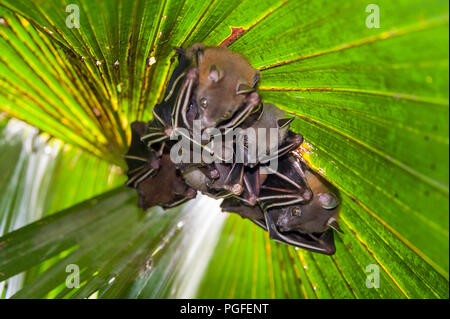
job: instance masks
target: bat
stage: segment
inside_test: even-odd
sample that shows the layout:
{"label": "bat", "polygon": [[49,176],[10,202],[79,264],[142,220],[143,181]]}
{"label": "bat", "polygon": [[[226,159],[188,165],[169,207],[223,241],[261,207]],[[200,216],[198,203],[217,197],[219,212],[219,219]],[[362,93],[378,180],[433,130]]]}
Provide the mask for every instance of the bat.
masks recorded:
{"label": "bat", "polygon": [[[202,192],[207,194],[216,196],[216,191],[228,191],[235,195],[240,195],[244,189],[244,170],[255,166],[261,162],[267,162],[283,155],[299,147],[303,140],[302,136],[289,131],[289,125],[292,119],[286,118],[283,111],[271,104],[264,103],[259,118],[254,121],[249,127],[238,131],[236,141],[237,147],[231,138],[232,145],[223,145],[224,148],[232,149],[234,153],[234,158],[231,164],[217,162],[210,164],[209,170],[209,174],[215,176],[208,176],[208,172],[202,170],[206,177],[195,174],[196,178],[202,178],[202,182],[207,184],[206,191],[204,187]],[[249,154],[249,146],[256,146],[254,154]],[[276,136],[270,136],[270,129],[274,130]],[[199,185],[199,181],[192,181],[195,185]],[[191,169],[189,177],[194,176]]]}
{"label": "bat", "polygon": [[[241,197],[227,198],[223,201],[221,206],[223,210],[236,213],[251,220],[268,232],[271,239],[313,251],[329,255],[334,254],[335,250],[333,235],[333,230],[341,231],[337,222],[340,202],[332,186],[302,163],[294,155],[290,154],[281,159],[277,171],[269,175],[261,174],[258,167],[254,172],[246,171],[244,175],[245,182],[245,189]],[[253,200],[249,200],[253,196]]]}
{"label": "bat", "polygon": [[129,169],[127,173],[128,177],[127,186],[136,188],[139,195],[139,201],[138,206],[145,209],[158,205],[167,208],[175,207],[196,196],[197,191],[186,184],[182,178],[166,149],[161,149],[157,151],[147,147],[145,143],[141,141],[141,136],[146,134],[148,131],[147,123],[141,122],[133,122],[131,126],[132,132],[132,141],[128,153],[124,156]]}
{"label": "bat", "polygon": [[[187,49],[175,48],[178,53],[178,63],[167,84],[164,99],[153,108],[153,119],[147,123],[135,122],[131,124],[132,138],[130,147],[125,157],[128,167],[126,185],[137,189],[139,196],[139,206],[144,209],[157,205],[167,208],[175,207],[195,197],[198,191],[214,198],[223,199],[222,210],[235,213],[250,220],[268,232],[271,239],[320,253],[332,255],[335,251],[333,230],[341,231],[337,222],[340,205],[340,199],[336,189],[297,158],[292,152],[299,147],[303,140],[302,135],[290,131],[291,118],[273,104],[263,103],[257,91],[260,75],[243,56],[222,47],[208,47],[201,44],[195,44]],[[204,128],[217,128],[223,140],[232,133],[231,145],[224,145],[223,150],[231,151],[231,161],[223,161],[173,164],[169,153],[176,142],[171,139],[180,128],[188,129],[182,132],[191,142],[206,150],[211,140],[194,140],[193,135],[193,120],[200,120]],[[269,162],[278,159],[277,169],[270,166]],[[271,140],[270,129],[276,130],[276,138]],[[256,154],[251,153],[256,147]]]}
{"label": "bat", "polygon": [[196,62],[196,67],[198,70],[198,82],[195,91],[195,103],[198,107],[198,117],[201,121],[202,127],[207,128],[211,127],[220,128],[236,127],[249,116],[260,103],[260,98],[256,90],[260,77],[259,71],[253,68],[250,64],[243,56],[224,47],[209,47],[199,43],[191,46],[186,52],[187,57]]}
{"label": "bat", "polygon": [[[204,128],[216,127],[220,129],[231,129],[247,121],[251,121],[257,118],[260,109],[261,100],[256,88],[259,81],[259,72],[253,68],[244,57],[223,47],[207,47],[201,44],[195,44],[186,50],[179,48],[175,48],[178,53],[179,62],[172,75],[166,87],[166,95],[163,101],[154,107],[153,114],[154,119],[149,124],[149,132],[141,137],[146,142],[148,147],[158,143],[166,144],[177,128],[183,127],[192,131],[193,121],[199,118]],[[190,133],[186,137],[185,132],[178,131],[187,138],[201,147],[205,147],[203,141],[195,141]]]}
{"label": "bat", "polygon": [[[262,111],[258,119],[254,120],[250,125],[239,131],[238,129],[237,148],[242,147],[244,148],[239,160],[247,166],[252,167],[260,163],[266,163],[287,153],[298,148],[301,144],[303,140],[302,135],[296,134],[289,130],[290,124],[294,118],[286,118],[285,113],[272,104],[267,103],[263,103]],[[254,154],[249,154],[249,147],[254,147]],[[276,136],[271,136],[271,132],[276,133]]]}

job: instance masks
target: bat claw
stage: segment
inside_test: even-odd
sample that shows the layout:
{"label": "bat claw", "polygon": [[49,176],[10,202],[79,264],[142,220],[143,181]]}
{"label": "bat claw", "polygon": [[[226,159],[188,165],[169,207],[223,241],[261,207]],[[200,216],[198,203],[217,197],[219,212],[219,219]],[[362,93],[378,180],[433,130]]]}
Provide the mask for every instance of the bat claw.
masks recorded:
{"label": "bat claw", "polygon": [[242,186],[243,185],[237,184],[236,184],[231,187],[231,192],[235,195],[240,195],[243,191],[244,190]]}
{"label": "bat claw", "polygon": [[192,188],[188,188],[190,189],[187,189],[184,195],[186,195],[184,196],[191,199],[196,197],[197,193],[198,192],[194,189]]}
{"label": "bat claw", "polygon": [[171,126],[169,126],[165,128],[164,131],[165,134],[170,137],[172,136],[174,130],[173,129]]}
{"label": "bat claw", "polygon": [[218,170],[217,169],[213,169],[209,171],[209,177],[212,179],[218,179],[220,176],[220,174]]}
{"label": "bat claw", "polygon": [[253,206],[256,205],[257,201],[257,198],[253,193],[248,199],[249,204]]}
{"label": "bat claw", "polygon": [[197,79],[199,75],[199,71],[198,68],[192,68],[187,72],[186,77],[189,80],[195,80]]}

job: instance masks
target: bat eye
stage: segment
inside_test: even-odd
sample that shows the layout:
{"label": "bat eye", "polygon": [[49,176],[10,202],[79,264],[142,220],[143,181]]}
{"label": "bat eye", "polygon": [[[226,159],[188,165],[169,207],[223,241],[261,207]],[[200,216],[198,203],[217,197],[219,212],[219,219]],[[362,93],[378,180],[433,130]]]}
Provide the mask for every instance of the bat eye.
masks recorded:
{"label": "bat eye", "polygon": [[206,98],[202,98],[200,101],[200,106],[204,108],[206,108],[208,105],[208,100]]}
{"label": "bat eye", "polygon": [[298,217],[301,216],[302,213],[300,208],[299,207],[295,207],[291,209],[291,215],[294,216]]}
{"label": "bat eye", "polygon": [[225,113],[223,117],[225,119],[229,119],[231,116],[231,111],[229,111]]}

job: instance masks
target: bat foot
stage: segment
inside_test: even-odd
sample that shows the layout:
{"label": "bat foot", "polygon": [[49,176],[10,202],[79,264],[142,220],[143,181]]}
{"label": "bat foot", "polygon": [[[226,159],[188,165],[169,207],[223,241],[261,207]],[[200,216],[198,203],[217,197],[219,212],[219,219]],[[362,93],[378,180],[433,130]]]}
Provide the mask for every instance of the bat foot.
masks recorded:
{"label": "bat foot", "polygon": [[220,174],[218,170],[216,169],[212,169],[214,170],[209,171],[209,177],[212,179],[218,179],[220,176]]}
{"label": "bat foot", "polygon": [[243,185],[237,184],[236,184],[231,187],[231,192],[235,195],[240,195],[243,191],[244,190],[242,186]]}
{"label": "bat foot", "polygon": [[185,197],[192,199],[196,197],[197,193],[197,191],[196,190],[192,188],[188,188],[185,193]]}
{"label": "bat foot", "polygon": [[165,128],[164,131],[165,134],[170,137],[172,136],[174,129],[173,131],[173,127],[169,126]]}
{"label": "bat foot", "polygon": [[311,191],[307,189],[303,192],[302,196],[305,201],[310,201],[312,199],[313,195]]}
{"label": "bat foot", "polygon": [[252,195],[248,198],[248,203],[252,206],[256,205],[257,201],[257,198],[254,194]]}
{"label": "bat foot", "polygon": [[186,77],[189,80],[196,80],[198,78],[199,74],[199,70],[196,68],[192,68],[187,72]]}

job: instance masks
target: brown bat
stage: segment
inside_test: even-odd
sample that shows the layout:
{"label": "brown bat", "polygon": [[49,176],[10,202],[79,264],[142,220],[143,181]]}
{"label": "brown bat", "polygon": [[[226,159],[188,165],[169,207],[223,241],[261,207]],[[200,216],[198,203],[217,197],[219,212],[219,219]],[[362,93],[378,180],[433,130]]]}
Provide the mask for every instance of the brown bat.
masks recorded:
{"label": "brown bat", "polygon": [[275,240],[304,248],[313,251],[331,255],[335,253],[335,248],[333,238],[333,229],[341,232],[337,222],[340,201],[323,179],[308,169],[305,169],[306,181],[312,192],[312,199],[304,203],[300,203],[287,206],[278,206],[268,209],[265,213],[265,219],[270,238]]}
{"label": "brown bat", "polygon": [[127,175],[129,179],[125,185],[136,188],[141,181],[155,173],[160,167],[160,156],[154,151],[148,149],[146,144],[141,141],[141,136],[145,135],[148,130],[147,123],[135,121],[131,124],[132,140],[128,152],[125,157],[128,167]]}
{"label": "brown bat", "polygon": [[[147,142],[149,148],[152,144],[163,143],[169,139],[177,128],[182,127],[192,130],[194,118],[201,120],[203,129],[212,127],[220,129],[230,129],[242,124],[246,121],[250,122],[257,117],[260,106],[261,99],[256,90],[259,79],[259,72],[251,66],[244,57],[223,47],[207,47],[201,44],[195,44],[186,50],[179,48],[174,48],[178,53],[179,62],[168,83],[164,100],[153,109],[154,120],[150,123],[151,131],[141,138]],[[192,135],[184,136],[192,140]]]}
{"label": "brown bat", "polygon": [[146,209],[156,205],[160,205],[164,208],[170,208],[181,204],[195,197],[197,192],[194,189],[189,187],[178,173],[176,167],[172,162],[169,154],[162,154],[160,161],[160,169],[153,175],[143,180],[137,187],[138,192],[140,196],[139,201],[139,207]]}
{"label": "brown bat", "polygon": [[287,155],[280,160],[278,171],[268,175],[259,173],[259,166],[254,172],[246,171],[244,175],[245,189],[241,197],[235,198],[226,198],[221,206],[224,210],[238,213],[243,217],[251,220],[264,229],[268,231],[271,239],[310,250],[330,255],[335,252],[332,229],[340,231],[337,221],[340,201],[331,186],[318,175],[305,166],[296,158],[292,155]]}
{"label": "brown bat", "polygon": [[146,209],[156,205],[160,205],[164,208],[168,208],[176,206],[196,196],[196,191],[188,186],[184,181],[171,160],[169,155],[164,148],[157,150],[147,148],[146,143],[142,142],[141,137],[148,133],[148,127],[146,123],[142,122],[133,122],[131,126],[132,132],[132,140],[131,145],[125,159],[129,168],[127,174],[129,178],[126,185],[137,189],[139,196],[139,207]]}
{"label": "brown bat", "polygon": [[236,127],[248,117],[260,103],[260,99],[259,94],[255,92],[260,78],[259,71],[253,68],[243,56],[224,47],[208,47],[202,44],[195,44],[186,50],[187,57],[196,62],[196,67],[198,70],[198,82],[195,91],[195,101],[198,108],[198,114],[203,128],[215,127],[220,128]]}
{"label": "brown bat", "polygon": [[318,175],[307,169],[305,171],[306,181],[311,190],[313,195],[311,200],[303,204],[294,205],[287,207],[283,207],[277,210],[273,209],[268,211],[274,218],[276,216],[278,229],[283,232],[295,230],[305,233],[318,233],[323,232],[330,227],[340,231],[337,225],[337,214],[340,201],[325,183],[325,181]]}

